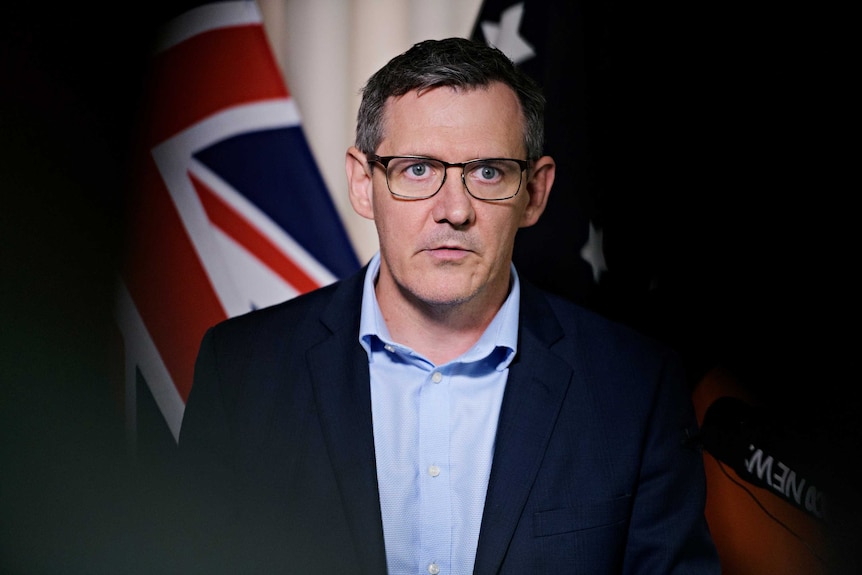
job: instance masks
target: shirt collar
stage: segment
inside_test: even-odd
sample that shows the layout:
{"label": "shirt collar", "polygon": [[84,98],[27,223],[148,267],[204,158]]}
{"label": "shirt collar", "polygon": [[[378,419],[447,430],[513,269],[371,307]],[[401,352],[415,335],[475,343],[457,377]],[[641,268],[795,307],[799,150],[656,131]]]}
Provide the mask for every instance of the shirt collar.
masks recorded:
{"label": "shirt collar", "polygon": [[[517,350],[517,345],[520,299],[520,283],[514,264],[510,264],[512,283],[508,296],[488,327],[474,346],[455,361],[464,362],[478,361],[490,356],[495,350],[502,349],[502,360],[495,366],[498,371],[506,368],[511,362]],[[369,362],[373,361],[371,341],[375,338],[407,353],[416,353],[392,340],[375,296],[375,281],[378,275],[381,262],[379,250],[370,260],[364,280],[360,323],[359,340],[369,357]]]}

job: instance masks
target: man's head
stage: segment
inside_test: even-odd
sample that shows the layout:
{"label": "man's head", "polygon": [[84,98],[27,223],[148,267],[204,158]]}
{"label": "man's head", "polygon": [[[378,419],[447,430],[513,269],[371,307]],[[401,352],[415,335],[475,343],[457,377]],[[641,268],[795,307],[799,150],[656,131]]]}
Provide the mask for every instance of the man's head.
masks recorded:
{"label": "man's head", "polygon": [[359,113],[357,145],[348,150],[346,161],[351,203],[358,214],[375,221],[380,243],[381,265],[377,288],[378,301],[401,311],[416,309],[437,314],[457,310],[459,317],[489,322],[509,290],[512,251],[517,229],[533,225],[543,212],[554,177],[554,160],[541,154],[543,97],[536,87],[498,50],[462,39],[422,42],[392,60],[368,81]]}
{"label": "man's head", "polygon": [[384,135],[384,109],[390,97],[398,97],[413,91],[422,91],[441,86],[450,86],[464,91],[488,86],[493,82],[501,82],[509,86],[517,96],[522,110],[524,138],[528,159],[537,159],[542,155],[544,140],[544,97],[539,87],[499,49],[461,38],[450,38],[442,40],[429,40],[418,43],[404,53],[393,58],[368,80],[362,91],[362,99],[357,117],[356,136],[356,147],[365,154],[375,152]]}

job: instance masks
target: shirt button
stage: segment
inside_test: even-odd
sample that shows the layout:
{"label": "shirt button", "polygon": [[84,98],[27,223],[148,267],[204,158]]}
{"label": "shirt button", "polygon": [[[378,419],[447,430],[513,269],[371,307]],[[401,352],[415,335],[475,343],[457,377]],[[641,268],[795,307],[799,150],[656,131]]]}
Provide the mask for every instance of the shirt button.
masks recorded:
{"label": "shirt button", "polygon": [[435,563],[431,562],[428,566],[428,571],[430,575],[438,575],[440,571],[440,570],[439,566]]}
{"label": "shirt button", "polygon": [[384,347],[385,350],[389,352],[394,352],[394,347],[390,344],[386,344]]}
{"label": "shirt button", "polygon": [[428,469],[428,474],[432,477],[436,477],[440,474],[440,470],[439,466],[435,465],[431,465]]}
{"label": "shirt button", "polygon": [[432,381],[435,383],[439,383],[442,379],[442,374],[439,372],[434,372],[432,376]]}

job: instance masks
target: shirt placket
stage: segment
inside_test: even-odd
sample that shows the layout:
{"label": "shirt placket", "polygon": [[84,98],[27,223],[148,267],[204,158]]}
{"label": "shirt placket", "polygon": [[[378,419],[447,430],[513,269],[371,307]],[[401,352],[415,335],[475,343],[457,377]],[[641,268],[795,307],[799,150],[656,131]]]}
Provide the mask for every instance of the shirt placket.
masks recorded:
{"label": "shirt placket", "polygon": [[451,573],[451,533],[452,517],[449,448],[450,443],[449,408],[449,377],[443,370],[434,369],[428,375],[421,389],[419,407],[419,426],[420,512],[419,516],[420,532],[420,555],[417,559],[421,570],[432,575],[445,575]]}

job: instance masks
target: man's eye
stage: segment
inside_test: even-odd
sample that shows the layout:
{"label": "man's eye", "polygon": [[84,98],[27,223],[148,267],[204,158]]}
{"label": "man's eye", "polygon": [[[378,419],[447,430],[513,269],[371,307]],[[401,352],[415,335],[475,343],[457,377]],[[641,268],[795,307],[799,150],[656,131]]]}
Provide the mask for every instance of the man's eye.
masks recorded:
{"label": "man's eye", "polygon": [[505,173],[504,169],[497,165],[490,163],[478,164],[470,170],[469,174],[471,179],[480,183],[496,183],[504,177]]}
{"label": "man's eye", "polygon": [[497,178],[499,174],[497,169],[491,166],[481,166],[478,171],[481,178],[487,180],[492,180]]}
{"label": "man's eye", "polygon": [[409,171],[412,176],[420,177],[425,175],[428,170],[428,166],[423,163],[414,164],[410,166]]}

